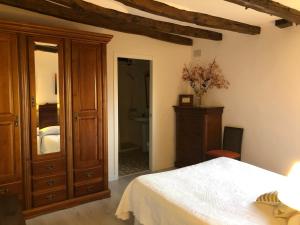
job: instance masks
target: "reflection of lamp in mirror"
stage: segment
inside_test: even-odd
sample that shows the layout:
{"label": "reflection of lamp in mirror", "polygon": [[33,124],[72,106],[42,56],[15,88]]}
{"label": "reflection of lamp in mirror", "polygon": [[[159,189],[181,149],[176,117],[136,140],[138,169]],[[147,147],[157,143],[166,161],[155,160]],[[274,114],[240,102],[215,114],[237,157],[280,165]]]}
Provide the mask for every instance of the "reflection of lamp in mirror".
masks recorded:
{"label": "reflection of lamp in mirror", "polygon": [[283,186],[279,193],[278,198],[279,196],[280,201],[289,207],[294,209],[298,211],[300,211],[300,162],[297,162],[292,168],[287,178],[286,182]]}

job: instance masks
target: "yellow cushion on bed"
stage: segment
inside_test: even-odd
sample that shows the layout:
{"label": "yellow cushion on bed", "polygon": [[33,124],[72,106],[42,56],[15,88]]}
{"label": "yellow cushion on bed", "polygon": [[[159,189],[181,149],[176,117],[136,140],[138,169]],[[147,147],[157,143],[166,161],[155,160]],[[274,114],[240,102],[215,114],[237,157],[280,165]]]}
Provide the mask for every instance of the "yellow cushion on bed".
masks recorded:
{"label": "yellow cushion on bed", "polygon": [[288,219],[297,213],[297,211],[287,206],[282,203],[280,203],[274,208],[273,213],[275,217],[284,218]]}
{"label": "yellow cushion on bed", "polygon": [[260,196],[256,199],[256,202],[270,205],[275,206],[276,206],[281,203],[280,202],[280,201],[278,197],[278,193],[277,191],[273,191],[275,192],[266,193]]}
{"label": "yellow cushion on bed", "polygon": [[281,202],[278,197],[278,192],[275,191],[273,192],[266,193],[260,196],[256,199],[256,202],[265,204],[269,205],[274,206],[273,213],[274,216],[280,218],[284,218],[288,219],[289,218],[297,213],[297,211],[289,207],[282,203]]}

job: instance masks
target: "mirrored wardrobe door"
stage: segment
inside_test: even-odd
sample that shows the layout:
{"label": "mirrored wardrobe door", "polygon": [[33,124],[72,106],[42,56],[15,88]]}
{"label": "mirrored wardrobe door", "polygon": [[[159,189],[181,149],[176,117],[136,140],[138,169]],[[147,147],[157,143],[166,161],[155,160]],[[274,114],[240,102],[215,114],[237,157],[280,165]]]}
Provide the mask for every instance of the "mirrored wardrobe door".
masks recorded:
{"label": "mirrored wardrobe door", "polygon": [[64,155],[65,149],[65,127],[64,94],[64,65],[63,61],[64,57],[63,45],[63,41],[58,39],[42,38],[29,38],[28,43],[29,49],[29,62],[30,84],[30,88],[31,120],[31,146],[33,159],[47,159],[56,158]]}

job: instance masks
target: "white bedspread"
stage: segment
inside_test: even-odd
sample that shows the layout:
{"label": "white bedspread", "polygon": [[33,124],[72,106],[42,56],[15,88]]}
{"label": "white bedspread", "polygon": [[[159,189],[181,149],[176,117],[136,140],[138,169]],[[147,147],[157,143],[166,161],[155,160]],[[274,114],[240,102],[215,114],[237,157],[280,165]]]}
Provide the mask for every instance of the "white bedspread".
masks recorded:
{"label": "white bedspread", "polygon": [[256,198],[260,195],[267,192],[277,190],[285,179],[285,177],[242,162],[226,158],[220,158],[184,168],[167,172],[142,176],[137,178],[130,183],[124,193],[116,213],[116,216],[120,219],[125,220],[129,218],[131,211],[142,225],[282,225],[286,224],[286,220],[274,218],[272,213],[273,207],[255,203]]}
{"label": "white bedspread", "polygon": [[42,154],[46,154],[58,152],[60,151],[60,135],[45,135],[43,136],[42,136],[40,141],[41,143],[40,149],[41,153]]}

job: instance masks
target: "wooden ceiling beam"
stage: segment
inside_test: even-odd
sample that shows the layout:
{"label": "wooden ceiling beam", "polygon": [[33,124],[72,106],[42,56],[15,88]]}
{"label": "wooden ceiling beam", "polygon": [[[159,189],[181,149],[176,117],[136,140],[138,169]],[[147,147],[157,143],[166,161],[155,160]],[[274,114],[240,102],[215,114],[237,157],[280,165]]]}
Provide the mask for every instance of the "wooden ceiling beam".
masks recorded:
{"label": "wooden ceiling beam", "polygon": [[223,18],[197,12],[188,11],[176,8],[161,2],[156,1],[152,0],[115,0],[122,3],[128,6],[150,13],[165,17],[202,26],[232,31],[247,34],[253,35],[260,34],[261,29],[260,27],[247,24]]}
{"label": "wooden ceiling beam", "polygon": [[177,44],[190,46],[193,45],[193,40],[189,38],[176,35],[153,30],[147,28],[132,24],[126,24],[121,21],[117,20],[108,19],[98,14],[88,12],[81,12],[80,14],[72,8],[68,7],[63,7],[58,4],[54,4],[49,1],[43,0],[0,0],[0,4],[3,4],[35,12],[54,17],[76,22],[90,25],[122,32],[134,34],[141,35],[149,37],[163,41],[169,42]]}
{"label": "wooden ceiling beam", "polygon": [[177,34],[187,36],[212,40],[218,41],[222,40],[222,34],[217,32],[212,31],[193,27],[180,25],[172,23],[161,21],[156,20],[135,15],[129,14],[106,8],[100,6],[81,0],[69,0],[77,6],[77,8],[81,8],[81,13],[82,11],[93,12],[103,16],[109,19],[122,21],[125,24],[133,24],[142,26],[147,27],[154,30],[161,31],[167,33]]}
{"label": "wooden ceiling beam", "polygon": [[64,7],[71,8],[73,7],[73,3],[71,2],[69,1],[71,0],[44,0],[51,3],[55,3],[56,4]]}
{"label": "wooden ceiling beam", "polygon": [[142,35],[174,43],[186,45],[192,45],[193,41],[189,38],[176,35],[177,34],[212,40],[222,40],[222,34],[217,32],[175,24],[150,19],[119,12],[115,10],[105,8],[79,0],[0,0],[0,3],[28,10],[56,17],[77,22],[114,30],[124,32]]}
{"label": "wooden ceiling beam", "polygon": [[246,8],[250,8],[260,12],[265,13],[282,18],[300,25],[300,11],[297,10],[286,6],[274,1],[268,0],[225,0],[225,1],[240,5],[246,7]]}

